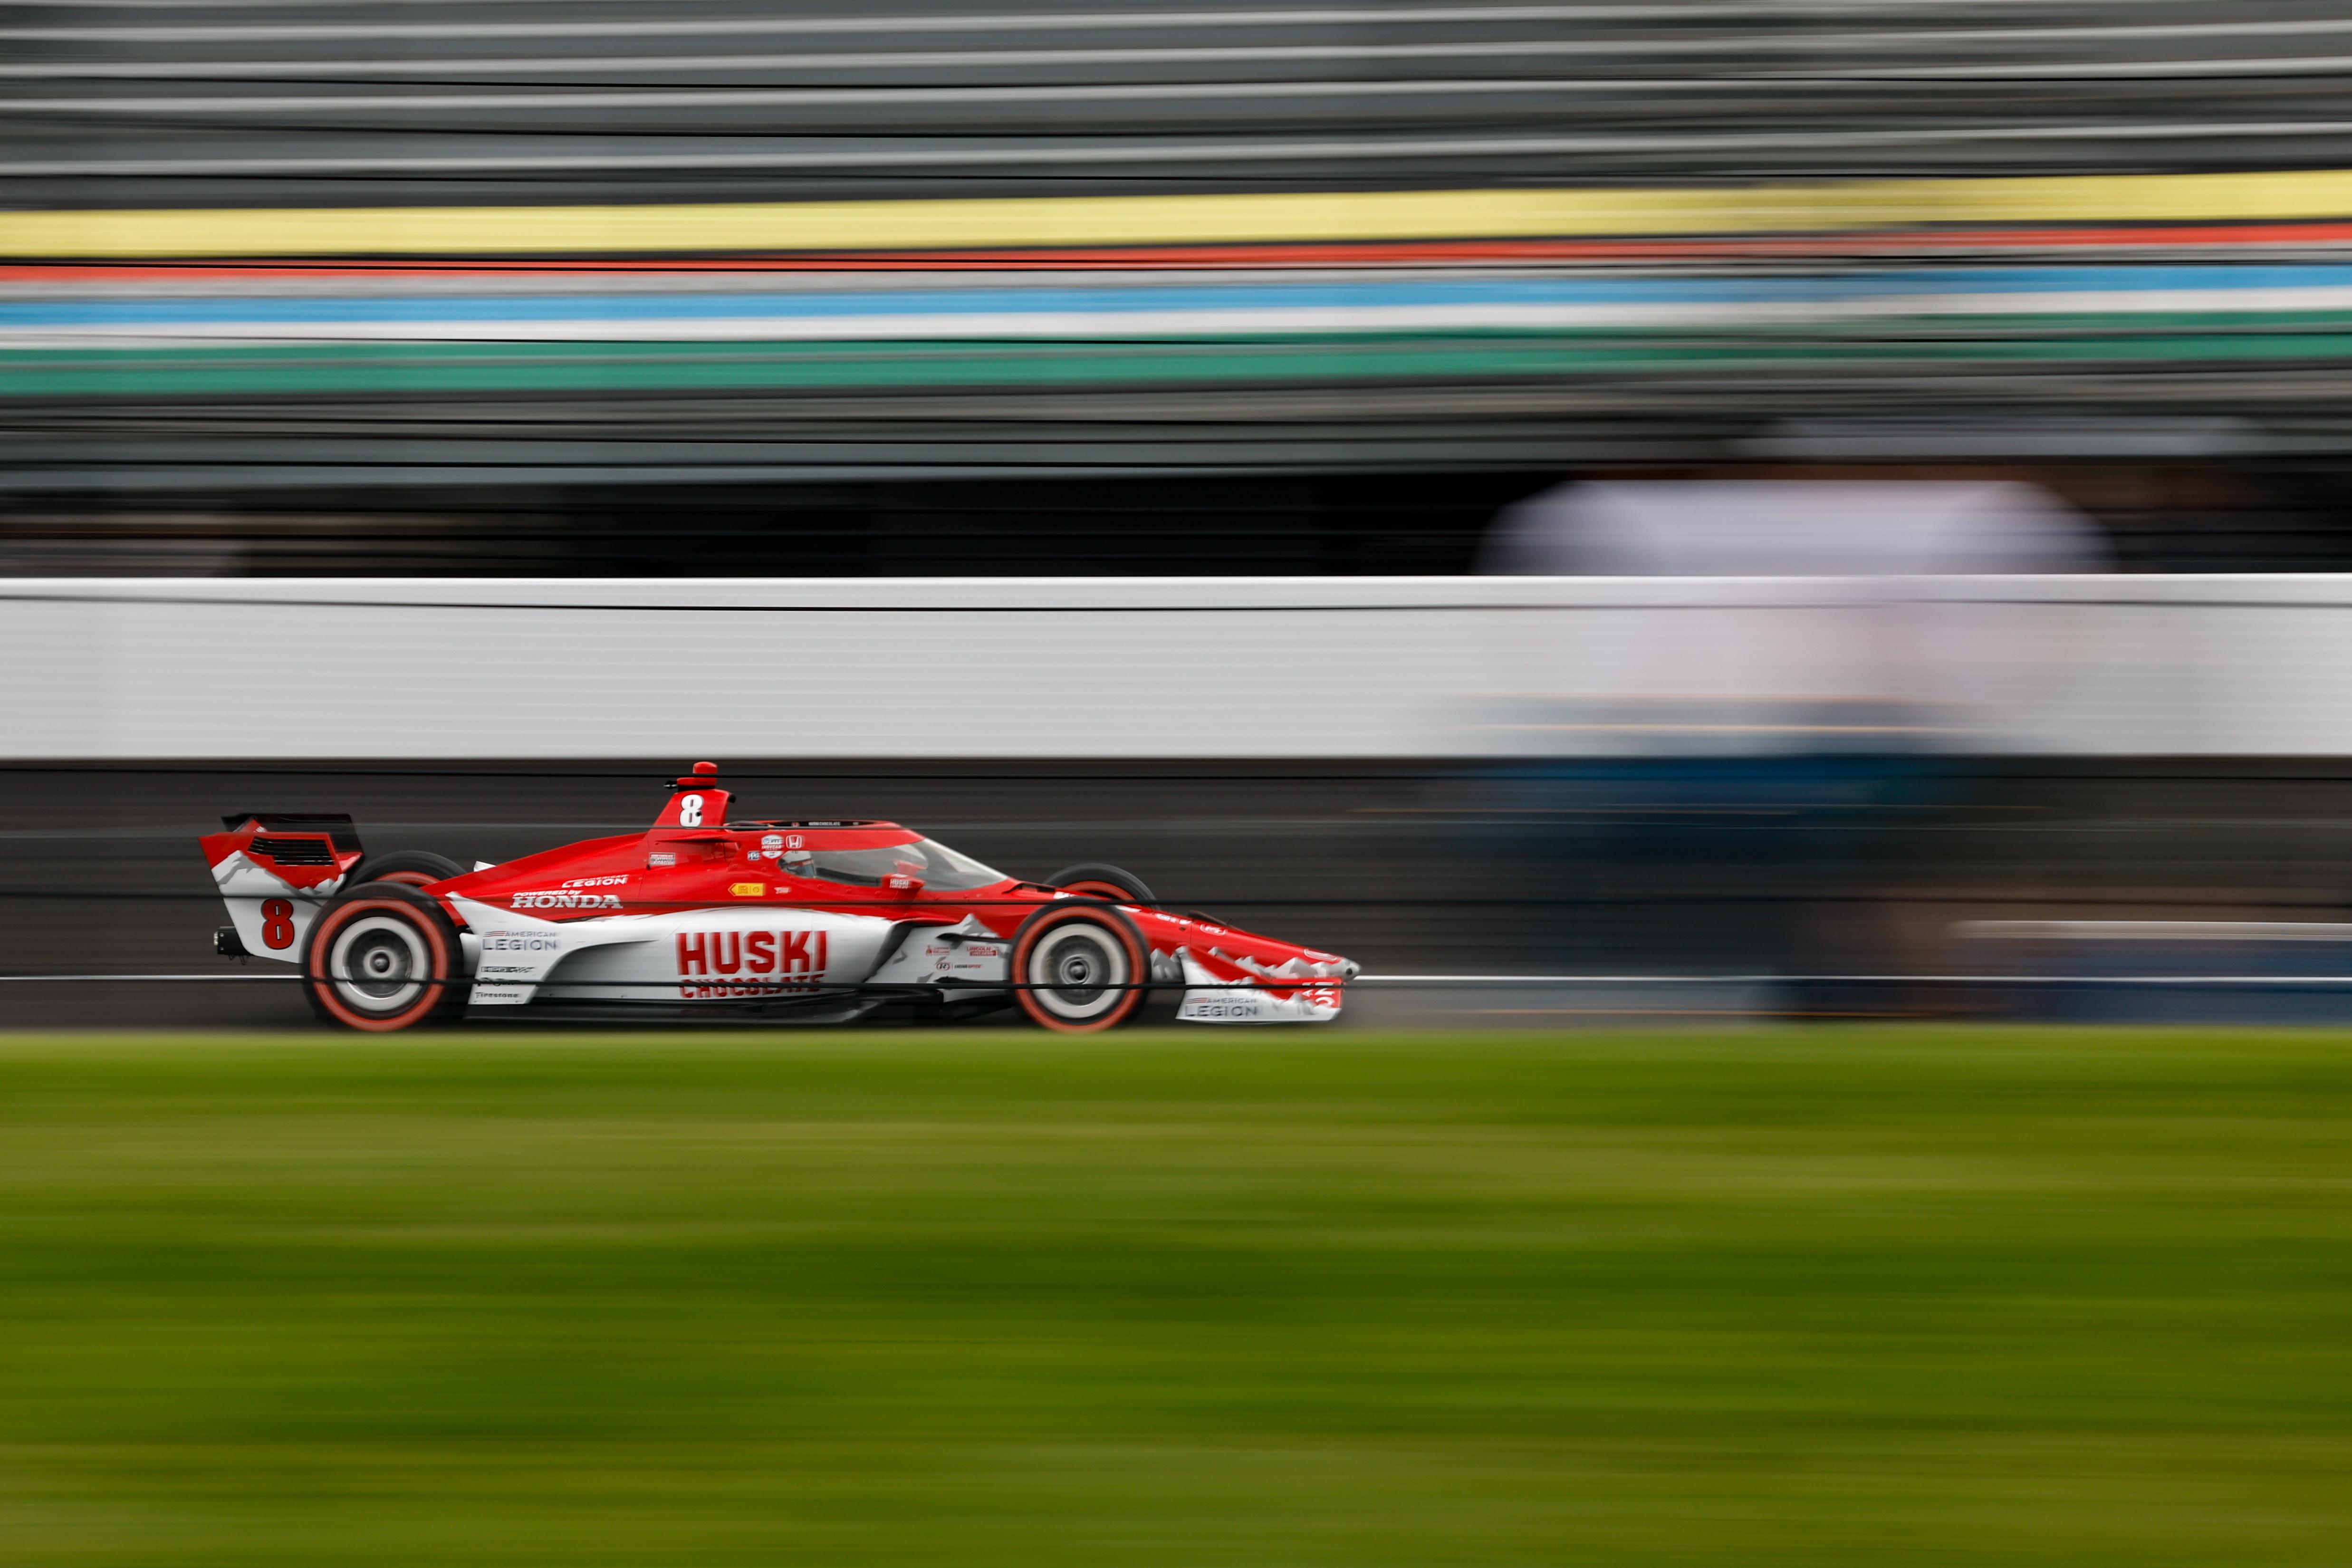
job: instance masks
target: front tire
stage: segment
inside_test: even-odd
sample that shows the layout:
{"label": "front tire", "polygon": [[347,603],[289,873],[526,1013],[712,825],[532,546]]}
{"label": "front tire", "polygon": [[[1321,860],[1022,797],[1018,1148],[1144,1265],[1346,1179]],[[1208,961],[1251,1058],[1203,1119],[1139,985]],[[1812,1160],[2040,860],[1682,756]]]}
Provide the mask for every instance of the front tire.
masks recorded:
{"label": "front tire", "polygon": [[1112,1028],[1133,1018],[1143,1005],[1150,972],[1150,952],[1132,924],[1116,910],[1100,904],[1064,902],[1047,906],[1031,916],[1015,934],[1011,971],[1020,988],[1015,993],[1020,1008],[1043,1028],[1064,1033],[1093,1033]]}
{"label": "front tire", "polygon": [[391,1032],[424,1026],[462,1011],[466,996],[461,945],[454,924],[433,900],[403,881],[373,881],[355,887],[331,902],[310,927],[302,955],[305,986],[312,1009],[325,1021],[364,1032]]}

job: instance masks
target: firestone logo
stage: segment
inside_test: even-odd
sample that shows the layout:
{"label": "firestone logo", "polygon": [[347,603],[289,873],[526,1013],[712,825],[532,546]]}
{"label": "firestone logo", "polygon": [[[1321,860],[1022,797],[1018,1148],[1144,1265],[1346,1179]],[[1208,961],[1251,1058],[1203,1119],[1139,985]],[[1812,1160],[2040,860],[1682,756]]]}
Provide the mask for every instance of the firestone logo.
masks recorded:
{"label": "firestone logo", "polygon": [[585,893],[565,890],[538,890],[514,894],[509,907],[515,910],[540,909],[620,909],[624,906],[618,895]]}

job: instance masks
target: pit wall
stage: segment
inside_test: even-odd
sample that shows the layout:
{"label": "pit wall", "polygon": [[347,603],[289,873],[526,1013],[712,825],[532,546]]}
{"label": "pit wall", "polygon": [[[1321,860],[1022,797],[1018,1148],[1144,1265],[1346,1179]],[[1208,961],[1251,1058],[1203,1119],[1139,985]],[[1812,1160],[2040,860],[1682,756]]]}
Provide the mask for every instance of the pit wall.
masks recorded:
{"label": "pit wall", "polygon": [[1942,751],[2026,756],[2335,756],[2352,753],[2352,574],[1852,579],[1544,578],[887,579],[0,579],[0,758],[568,758],[714,755],[818,758],[1309,758],[1741,755],[1825,751]]}

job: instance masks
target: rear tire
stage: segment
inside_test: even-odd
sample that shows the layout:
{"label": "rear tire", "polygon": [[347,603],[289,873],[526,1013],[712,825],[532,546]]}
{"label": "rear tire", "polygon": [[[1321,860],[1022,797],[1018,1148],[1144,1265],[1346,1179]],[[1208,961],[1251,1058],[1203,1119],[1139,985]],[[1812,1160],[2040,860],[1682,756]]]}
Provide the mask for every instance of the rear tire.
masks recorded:
{"label": "rear tire", "polygon": [[1133,1018],[1142,1007],[1150,977],[1150,951],[1131,922],[1115,909],[1090,901],[1054,903],[1033,913],[1015,934],[1011,967],[1018,1005],[1034,1023],[1057,1033],[1092,1033],[1112,1028]]}
{"label": "rear tire", "polygon": [[1082,896],[1103,899],[1110,902],[1156,906],[1158,901],[1148,886],[1134,875],[1118,867],[1099,863],[1080,863],[1065,868],[1047,880],[1049,885]]}
{"label": "rear tire", "polygon": [[432,900],[405,882],[376,881],[359,885],[333,900],[311,925],[301,957],[307,994],[314,1012],[325,1021],[364,1032],[391,1032],[424,1026],[461,1013],[467,999],[461,946],[455,925]]}
{"label": "rear tire", "polygon": [[453,859],[427,851],[402,850],[368,858],[357,868],[352,878],[352,887],[370,882],[387,881],[422,887],[465,874],[465,868]]}

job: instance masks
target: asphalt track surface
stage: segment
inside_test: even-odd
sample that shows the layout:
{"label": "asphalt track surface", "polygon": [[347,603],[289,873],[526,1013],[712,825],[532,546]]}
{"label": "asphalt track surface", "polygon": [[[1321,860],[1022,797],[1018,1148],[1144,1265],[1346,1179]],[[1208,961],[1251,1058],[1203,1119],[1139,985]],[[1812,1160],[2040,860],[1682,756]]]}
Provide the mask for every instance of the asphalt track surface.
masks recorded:
{"label": "asphalt track surface", "polygon": [[[1557,773],[1454,762],[865,763],[727,759],[739,817],[892,817],[1017,877],[1044,878],[1072,863],[1106,860],[1139,873],[1165,902],[1353,957],[1373,974],[1921,975],[1999,972],[1948,942],[1956,921],[2039,918],[2342,921],[2352,838],[2336,763],[2054,762],[1896,764],[1883,771],[1774,772],[1744,765]],[[425,849],[491,862],[650,823],[677,758],[633,763],[13,764],[0,773],[0,972],[17,974],[253,973],[210,952],[211,931],[226,919],[194,842],[226,814],[258,810],[350,812],[371,850]],[[2042,1007],[1993,988],[1873,983],[1772,988],[1747,983],[1717,987],[1613,985],[1359,993],[1343,1030],[1388,1022],[1536,1026],[1634,1016],[1656,1021],[1770,1013],[1918,1016]],[[290,985],[91,983],[0,989],[0,1010],[19,1026],[317,1028]],[[2242,956],[2182,960],[2226,973]]]}

